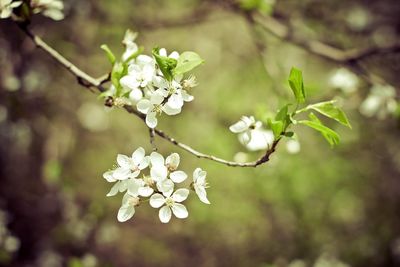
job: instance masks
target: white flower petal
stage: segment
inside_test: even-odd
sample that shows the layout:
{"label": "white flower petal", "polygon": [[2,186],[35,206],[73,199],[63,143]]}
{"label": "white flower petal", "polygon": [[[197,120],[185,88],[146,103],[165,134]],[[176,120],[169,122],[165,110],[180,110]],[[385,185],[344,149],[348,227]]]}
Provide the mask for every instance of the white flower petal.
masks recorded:
{"label": "white flower petal", "polygon": [[238,122],[234,124],[229,127],[230,131],[234,133],[240,133],[247,130],[249,126],[242,120],[238,121]]}
{"label": "white flower petal", "polygon": [[103,174],[103,178],[105,179],[109,182],[114,182],[118,180],[116,178],[115,180],[113,173],[114,175],[114,171],[110,170],[112,171],[108,171]]}
{"label": "white flower petal", "polygon": [[132,161],[131,160],[128,156],[120,154],[118,154],[117,158],[117,162],[120,167],[125,168],[130,168],[131,166]]}
{"label": "white flower petal", "polygon": [[169,57],[177,60],[179,57],[179,53],[177,51],[173,51],[169,56]]}
{"label": "white flower petal", "polygon": [[171,95],[168,100],[168,106],[172,108],[173,109],[178,109],[182,108],[182,107],[184,103],[182,96],[180,93],[175,93]]}
{"label": "white flower petal", "polygon": [[155,112],[151,112],[147,114],[146,119],[146,123],[149,128],[155,128],[157,125],[158,121],[156,117],[156,113]]}
{"label": "white flower petal", "polygon": [[181,113],[181,108],[173,108],[168,104],[170,103],[166,103],[163,107],[162,109],[166,114],[171,116],[176,115],[180,113]]}
{"label": "white flower petal", "polygon": [[121,206],[118,212],[117,217],[118,221],[120,222],[124,222],[128,220],[133,217],[134,213],[135,215],[135,210],[134,206],[125,204],[127,205],[125,205]]}
{"label": "white flower petal", "polygon": [[152,152],[150,155],[150,159],[152,167],[157,166],[164,166],[164,157],[160,154],[156,152]]}
{"label": "white flower petal", "polygon": [[159,210],[159,218],[162,223],[168,223],[170,221],[172,213],[171,215],[171,209],[169,207],[165,206],[163,207]]}
{"label": "white flower petal", "polygon": [[163,193],[165,197],[166,196],[170,196],[172,193],[174,189],[174,184],[170,179],[166,179],[162,181],[157,183],[157,189]]}
{"label": "white flower petal", "polygon": [[175,202],[181,202],[187,199],[187,198],[189,194],[189,190],[185,188],[180,188],[173,193],[171,197]]}
{"label": "white flower petal", "polygon": [[132,161],[133,161],[135,165],[139,165],[144,158],[145,156],[145,151],[143,147],[140,147],[138,148],[133,152],[131,158],[132,156]]}
{"label": "white flower petal", "polygon": [[126,75],[120,79],[120,83],[123,88],[131,90],[137,89],[139,87],[140,83],[139,83],[134,75]]}
{"label": "white flower petal", "polygon": [[185,206],[179,203],[175,203],[171,208],[174,215],[178,218],[183,219],[188,217],[188,212]]}
{"label": "white flower petal", "polygon": [[203,186],[199,186],[195,184],[194,187],[195,191],[198,196],[200,200],[201,201],[206,204],[210,204],[209,199],[208,201],[206,190]]}
{"label": "white flower petal", "polygon": [[129,178],[131,174],[131,171],[129,169],[123,168],[118,168],[116,169],[115,169],[113,173],[113,177],[118,180],[125,180]]}
{"label": "white flower petal", "polygon": [[189,94],[188,94],[186,90],[182,90],[182,99],[186,102],[191,102],[194,98],[194,96],[193,96]]}
{"label": "white flower petal", "polygon": [[150,162],[150,160],[149,156],[145,156],[147,157],[144,157],[142,161],[139,163],[138,167],[141,171],[142,170],[148,167],[148,166]]}
{"label": "white flower petal", "polygon": [[165,48],[161,48],[160,50],[159,48],[159,55],[162,56],[167,57],[167,52]]}
{"label": "white flower petal", "polygon": [[123,192],[127,190],[127,186],[128,186],[127,180],[122,180],[124,181],[120,181],[119,190],[119,192]]}
{"label": "white flower petal", "polygon": [[169,167],[173,169],[177,169],[179,165],[180,161],[180,157],[178,153],[173,153],[167,157],[165,161],[165,164],[169,166]]}
{"label": "white flower petal", "polygon": [[196,168],[194,172],[193,173],[193,179],[196,184],[204,184],[205,182],[206,176],[207,174],[208,173],[200,168]]}
{"label": "white flower petal", "polygon": [[142,99],[143,97],[143,93],[140,89],[134,88],[136,89],[132,89],[132,90],[129,94],[129,99],[133,101],[135,103],[136,103]]}
{"label": "white flower petal", "polygon": [[171,180],[176,183],[180,183],[184,181],[187,177],[187,174],[185,172],[181,171],[175,171],[170,174],[170,176]]}
{"label": "white flower petal", "polygon": [[167,178],[168,172],[167,168],[164,166],[155,166],[157,167],[152,167],[150,170],[150,175],[151,177],[154,181],[159,182],[165,180]]}
{"label": "white flower petal", "polygon": [[162,103],[164,99],[164,96],[162,94],[158,93],[154,93],[151,97],[150,100],[151,104],[156,105],[158,105]]}
{"label": "white flower petal", "polygon": [[133,196],[137,196],[139,195],[138,191],[141,186],[143,185],[143,181],[142,181],[138,179],[128,179],[127,181],[127,185],[128,193]]}
{"label": "white flower petal", "polygon": [[252,137],[251,131],[247,130],[248,131],[243,132],[238,136],[239,140],[242,144],[246,145],[251,141],[251,137]]}
{"label": "white flower petal", "polygon": [[154,194],[150,197],[150,201],[149,202],[150,206],[154,208],[158,208],[165,204],[165,200],[164,196],[158,193],[155,194]]}
{"label": "white flower petal", "polygon": [[117,182],[113,185],[111,189],[107,194],[106,196],[108,197],[113,196],[115,196],[119,191],[120,182],[119,181]]}
{"label": "white flower petal", "polygon": [[139,195],[144,197],[148,197],[153,194],[154,190],[151,187],[147,186],[143,186],[145,187],[140,187],[138,191]]}
{"label": "white flower petal", "polygon": [[151,102],[147,99],[143,99],[139,101],[136,106],[139,111],[144,114],[147,114],[151,108],[152,107]]}

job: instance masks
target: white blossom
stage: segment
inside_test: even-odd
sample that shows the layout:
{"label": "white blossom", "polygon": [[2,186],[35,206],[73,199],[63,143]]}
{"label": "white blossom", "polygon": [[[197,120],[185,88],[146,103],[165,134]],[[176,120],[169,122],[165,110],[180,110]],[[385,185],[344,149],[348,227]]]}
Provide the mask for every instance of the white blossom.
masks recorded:
{"label": "white blossom", "polygon": [[249,116],[242,116],[240,120],[234,124],[229,127],[230,131],[234,133],[238,133],[239,134],[239,138],[242,143],[246,145],[247,144],[251,141],[252,136],[251,132],[253,130],[261,127],[261,122],[258,121],[256,122],[253,116],[247,117]]}
{"label": "white blossom", "polygon": [[122,60],[124,61],[128,60],[130,56],[131,56],[138,51],[138,47],[135,41],[135,38],[136,40],[138,34],[128,29],[125,34],[124,38],[122,42],[124,44],[125,48],[125,50],[122,56]]}
{"label": "white blossom", "polygon": [[63,11],[64,7],[62,0],[31,0],[31,5],[33,12],[33,13],[38,14],[36,13],[41,13],[45,16],[49,17],[54,20],[62,20],[64,17]]}
{"label": "white blossom", "polygon": [[187,175],[184,171],[177,170],[178,166],[179,166],[180,160],[179,154],[175,153],[171,154],[164,160],[164,157],[160,154],[156,152],[152,152],[150,156],[151,166],[150,173],[153,180],[156,181],[158,190],[164,193],[172,192],[174,188],[174,183],[180,183],[187,179]]}
{"label": "white blossom", "polygon": [[389,86],[374,85],[371,90],[370,93],[360,106],[360,111],[364,116],[371,117],[376,115],[380,119],[384,119],[387,115],[395,112],[398,104],[395,98],[396,92],[394,88]]}
{"label": "white blossom", "polygon": [[119,210],[118,211],[117,218],[119,222],[124,222],[132,218],[135,213],[135,207],[139,205],[140,201],[139,197],[137,195],[127,192],[124,196],[122,200],[122,204]]}
{"label": "white blossom", "polygon": [[158,122],[157,118],[157,114],[161,114],[163,110],[163,106],[162,103],[164,99],[162,95],[158,93],[155,93],[151,95],[150,99],[144,99],[140,100],[137,104],[137,108],[141,113],[146,114],[146,119],[145,119],[147,126],[151,128],[155,128],[157,126]]}
{"label": "white blossom", "polygon": [[210,204],[209,199],[208,201],[206,189],[208,186],[206,179],[207,172],[202,170],[201,168],[196,168],[193,173],[193,187],[196,193],[201,201],[206,204]]}
{"label": "white blossom", "polygon": [[272,131],[261,128],[256,129],[250,131],[251,138],[250,136],[250,141],[246,143],[245,140],[241,139],[239,135],[239,140],[242,144],[246,146],[247,149],[251,151],[264,150],[271,146],[274,140],[274,136]]}
{"label": "white blossom", "polygon": [[340,68],[335,71],[335,72],[330,78],[330,82],[333,87],[341,89],[343,92],[349,94],[355,92],[357,89],[359,79],[356,75],[345,68]]}
{"label": "white blossom", "polygon": [[301,148],[300,142],[298,140],[294,139],[291,139],[286,142],[286,150],[291,154],[296,154],[300,152]]}
{"label": "white blossom", "polygon": [[12,2],[12,0],[0,0],[0,18],[2,18],[2,19],[10,17],[14,8],[19,7],[22,3],[22,1],[18,1]]}
{"label": "white blossom", "polygon": [[182,188],[177,190],[171,195],[171,193],[162,195],[162,194],[157,193],[151,196],[150,201],[150,205],[154,208],[161,208],[159,211],[159,218],[162,223],[167,223],[171,220],[172,213],[178,218],[182,219],[188,217],[188,212],[185,206],[180,203],[187,199],[190,190]]}
{"label": "white blossom", "polygon": [[103,176],[107,181],[112,182],[119,180],[124,180],[129,178],[133,178],[137,177],[140,173],[140,171],[144,169],[148,166],[149,162],[149,158],[145,156],[145,150],[141,147],[133,152],[131,157],[125,156],[127,155],[118,154],[117,159],[118,166],[115,170],[109,171],[103,174]]}
{"label": "white blossom", "polygon": [[176,51],[174,51],[168,55],[167,52],[168,51],[164,48],[161,48],[159,51],[159,55],[162,56],[172,58],[177,60],[179,57],[179,53]]}

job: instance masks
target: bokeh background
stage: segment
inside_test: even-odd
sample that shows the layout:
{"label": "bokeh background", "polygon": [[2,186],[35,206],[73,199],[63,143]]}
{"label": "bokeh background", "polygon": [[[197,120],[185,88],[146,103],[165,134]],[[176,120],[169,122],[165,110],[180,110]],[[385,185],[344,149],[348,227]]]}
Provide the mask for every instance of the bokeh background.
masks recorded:
{"label": "bokeh background", "polygon": [[[233,168],[197,158],[157,137],[155,142],[163,154],[181,153],[182,169],[190,173],[199,166],[208,171],[210,207],[201,203],[193,196],[187,203],[190,218],[183,220],[174,219],[166,226],[159,222],[156,210],[147,205],[139,206],[133,220],[119,224],[115,218],[122,196],[105,198],[110,186],[102,177],[102,173],[111,167],[118,153],[129,154],[140,145],[151,150],[146,126],[138,119],[121,110],[107,110],[96,95],[77,84],[76,79],[39,49],[10,21],[0,20],[0,266],[76,267],[113,266],[222,266],[289,267],[400,266],[400,165],[399,118],[395,103],[399,93],[400,54],[396,51],[370,56],[359,62],[369,72],[380,77],[381,84],[374,84],[351,72],[345,65],[324,59],[276,37],[251,22],[246,15],[254,11],[294,28],[293,33],[307,40],[317,40],[342,49],[386,45],[400,40],[400,4],[398,0],[334,0],[231,1],[89,0],[65,0],[65,19],[57,23],[39,15],[32,20],[32,30],[81,68],[96,77],[109,72],[109,64],[99,45],[106,43],[119,56],[123,51],[121,41],[127,27],[139,32],[138,43],[145,46],[147,54],[156,45],[179,51],[194,50],[206,60],[206,64],[194,71],[200,84],[194,91],[195,101],[186,105],[182,114],[176,117],[162,117],[159,128],[199,150],[228,159],[256,159],[260,152],[248,152],[227,128],[242,115],[264,116],[292,98],[286,80],[292,65],[302,69],[310,102],[336,98],[348,115],[353,127],[352,131],[334,124],[328,124],[340,133],[343,142],[333,150],[318,133],[302,128],[295,128],[302,149],[296,154],[282,142],[270,162],[257,168]],[[367,97],[375,97],[380,105],[365,105]]]}

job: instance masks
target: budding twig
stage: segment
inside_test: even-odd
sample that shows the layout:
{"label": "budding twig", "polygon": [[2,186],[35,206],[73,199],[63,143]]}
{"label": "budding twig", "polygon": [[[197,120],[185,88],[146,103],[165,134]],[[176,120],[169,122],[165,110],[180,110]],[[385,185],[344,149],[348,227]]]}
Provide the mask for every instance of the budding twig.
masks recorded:
{"label": "budding twig", "polygon": [[[90,89],[94,88],[103,93],[106,90],[103,86],[104,83],[109,81],[109,74],[107,74],[98,79],[94,78],[80,69],[54,49],[46,43],[39,37],[34,34],[26,27],[22,25],[18,25],[22,29],[38,48],[40,48],[59,63],[72,74],[77,78],[79,84]],[[256,167],[269,161],[270,157],[275,151],[280,139],[275,140],[269,149],[256,161],[240,163],[223,159],[218,157],[200,152],[187,145],[176,140],[161,130],[155,128],[150,130],[150,141],[153,145],[153,149],[155,148],[154,139],[154,134],[155,134],[197,157],[207,159],[222,164],[233,167]],[[145,123],[145,115],[141,113],[131,106],[129,105],[124,105],[123,108],[128,112],[139,118]]]}

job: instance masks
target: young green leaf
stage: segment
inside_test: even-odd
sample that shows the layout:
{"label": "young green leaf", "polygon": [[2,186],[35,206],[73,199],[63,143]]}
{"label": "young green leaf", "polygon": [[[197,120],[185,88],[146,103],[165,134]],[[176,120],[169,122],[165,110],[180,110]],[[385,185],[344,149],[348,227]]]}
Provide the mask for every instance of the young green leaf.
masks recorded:
{"label": "young green leaf", "polygon": [[106,54],[108,59],[113,66],[116,60],[116,57],[115,56],[110,49],[106,44],[104,44],[100,46],[101,49],[105,51]]}
{"label": "young green leaf", "polygon": [[351,126],[349,122],[345,113],[338,107],[334,105],[334,101],[326,101],[328,102],[323,102],[311,105],[308,106],[307,109],[312,109],[330,118],[335,120],[344,125],[350,128],[351,128]]}
{"label": "young green leaf", "polygon": [[116,95],[119,96],[120,96],[120,90],[121,88],[119,80],[124,76],[124,71],[125,73],[126,69],[122,63],[118,62],[116,62],[113,67],[111,74],[111,81],[114,86],[116,89]]}
{"label": "young green leaf", "polygon": [[160,69],[164,76],[168,81],[172,81],[172,80],[174,76],[174,69],[176,68],[177,64],[177,60],[175,59],[164,56],[160,56],[159,54],[159,50],[161,50],[157,47],[152,50],[152,53]]}
{"label": "young green leaf", "polygon": [[282,133],[284,129],[284,123],[281,121],[277,121],[269,119],[268,121],[268,125],[271,129],[273,132],[275,140],[276,139],[278,139]]}
{"label": "young green leaf", "polygon": [[305,101],[305,91],[303,81],[302,72],[298,69],[294,67],[293,67],[290,72],[290,75],[288,80],[289,82],[289,84],[294,94],[297,101],[297,102],[302,103]]}
{"label": "young green leaf", "polygon": [[297,122],[304,125],[305,125],[316,130],[320,132],[332,147],[336,145],[340,142],[340,138],[338,134],[333,130],[329,128],[322,124],[320,120],[312,113],[311,112],[309,116],[311,120],[302,120]]}
{"label": "young green leaf", "polygon": [[183,74],[190,71],[191,70],[203,63],[204,63],[204,61],[197,53],[188,51],[184,52],[179,56],[175,70],[174,69],[175,74]]}

